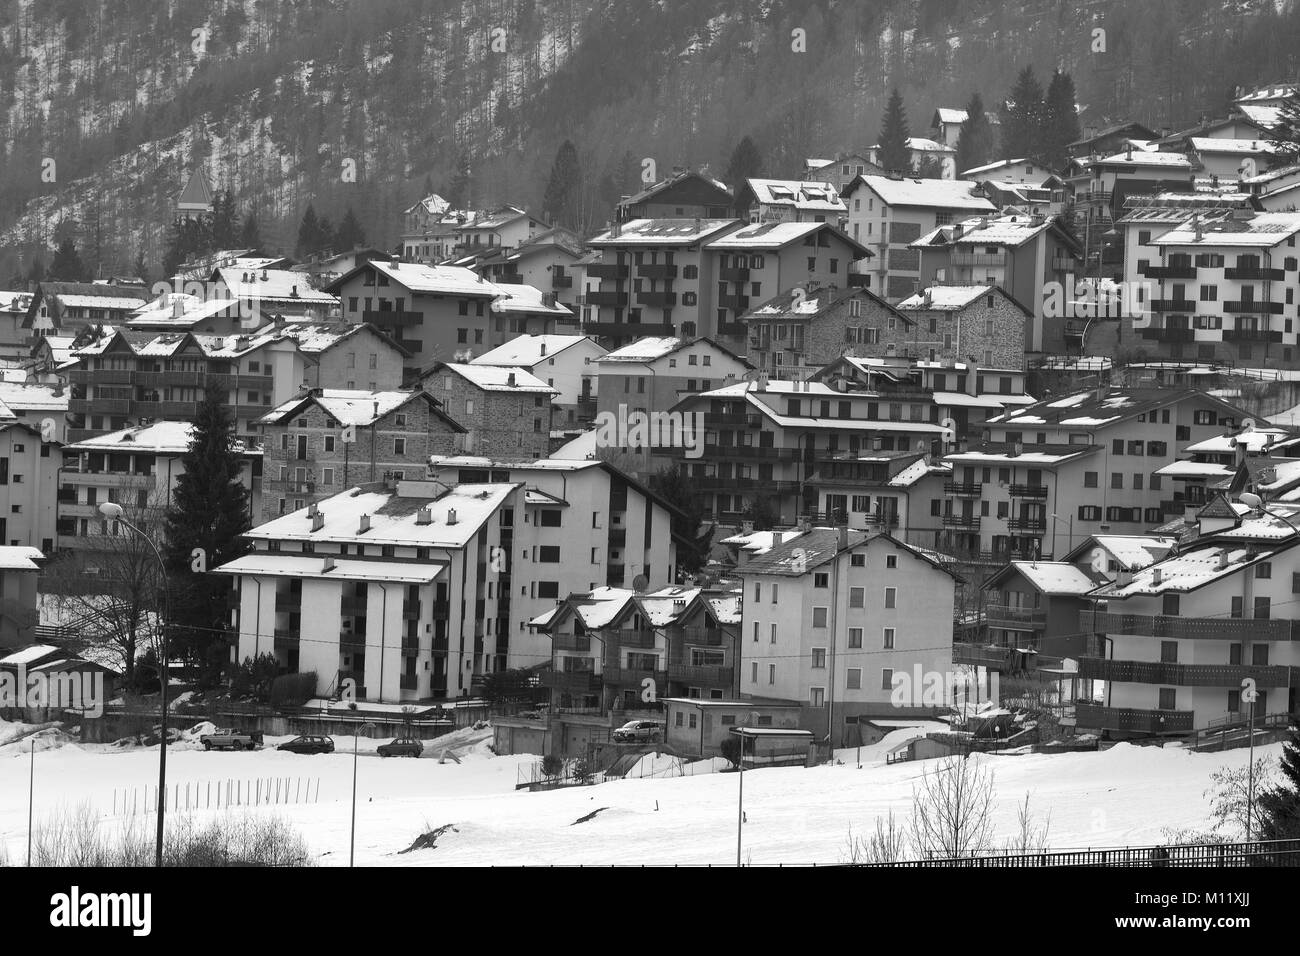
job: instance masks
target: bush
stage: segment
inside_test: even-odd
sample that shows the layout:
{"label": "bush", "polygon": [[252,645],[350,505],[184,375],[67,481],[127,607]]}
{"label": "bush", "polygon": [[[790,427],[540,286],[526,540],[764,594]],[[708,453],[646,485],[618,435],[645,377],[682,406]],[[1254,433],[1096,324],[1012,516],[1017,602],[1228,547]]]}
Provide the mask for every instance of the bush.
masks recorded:
{"label": "bush", "polygon": [[563,758],[557,754],[552,753],[544,756],[541,762],[541,770],[544,776],[551,778],[558,776],[562,772],[564,763]]}
{"label": "bush", "polygon": [[729,736],[719,745],[719,752],[722,757],[730,762],[733,767],[739,767],[741,756],[741,740],[739,737]]}
{"label": "bush", "polygon": [[270,688],[270,702],[274,707],[299,706],[316,695],[317,673],[311,672],[282,675],[273,679]]}

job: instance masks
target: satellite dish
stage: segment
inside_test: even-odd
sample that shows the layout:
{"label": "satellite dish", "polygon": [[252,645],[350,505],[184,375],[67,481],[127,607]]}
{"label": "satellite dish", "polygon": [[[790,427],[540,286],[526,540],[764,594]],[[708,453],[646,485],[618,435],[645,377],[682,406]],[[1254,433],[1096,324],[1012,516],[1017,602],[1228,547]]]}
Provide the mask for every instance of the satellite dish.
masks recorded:
{"label": "satellite dish", "polygon": [[647,576],[643,574],[638,574],[633,581],[633,590],[638,593],[641,593],[645,591],[649,582]]}

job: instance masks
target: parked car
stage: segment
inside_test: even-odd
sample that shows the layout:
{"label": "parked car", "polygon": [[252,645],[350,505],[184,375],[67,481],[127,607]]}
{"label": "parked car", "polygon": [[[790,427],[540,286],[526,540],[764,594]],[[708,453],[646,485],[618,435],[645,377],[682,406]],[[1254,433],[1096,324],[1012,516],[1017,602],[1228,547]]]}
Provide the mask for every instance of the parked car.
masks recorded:
{"label": "parked car", "polygon": [[276,750],[304,754],[334,753],[335,747],[332,737],[321,735],[302,735],[279,745]]}
{"label": "parked car", "polygon": [[649,720],[631,720],[613,731],[612,737],[615,742],[623,743],[646,742],[660,742],[663,738],[663,725],[658,722]]}
{"label": "parked car", "polygon": [[376,750],[381,757],[391,757],[402,756],[419,758],[423,752],[423,744],[419,739],[399,737],[388,743],[380,745]]}
{"label": "parked car", "polygon": [[259,731],[242,732],[231,729],[219,729],[210,734],[202,735],[199,739],[205,750],[254,750],[263,743],[263,734]]}

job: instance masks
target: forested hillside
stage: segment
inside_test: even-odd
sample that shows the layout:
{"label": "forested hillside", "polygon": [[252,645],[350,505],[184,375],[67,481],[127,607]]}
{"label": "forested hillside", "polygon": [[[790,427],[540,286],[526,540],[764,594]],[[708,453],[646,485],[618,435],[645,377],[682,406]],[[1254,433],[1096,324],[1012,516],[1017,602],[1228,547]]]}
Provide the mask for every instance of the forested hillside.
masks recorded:
{"label": "forested hillside", "polygon": [[603,222],[611,202],[636,187],[645,157],[663,174],[676,164],[724,166],[738,139],[752,135],[768,175],[795,175],[802,158],[873,143],[891,86],[901,90],[913,134],[924,134],[935,105],[962,106],[977,91],[992,105],[1006,96],[1020,68],[1031,64],[1042,78],[1058,67],[1072,72],[1086,125],[1130,117],[1158,128],[1193,123],[1202,111],[1223,112],[1235,86],[1296,78],[1300,15],[1293,3],[1210,0],[1068,3],[1055,0],[659,0],[169,0],[3,0],[0,5],[0,284],[72,234],[87,264],[102,275],[131,270],[139,254],[156,269],[175,196],[189,170],[203,162],[217,189],[231,189],[241,213],[256,215],[265,243],[288,252],[306,203],[337,222],[351,204],[370,240],[391,244],[399,233],[399,211],[430,187],[472,207],[507,201],[539,206],[557,149],[566,138],[577,146],[582,192],[577,228]]}

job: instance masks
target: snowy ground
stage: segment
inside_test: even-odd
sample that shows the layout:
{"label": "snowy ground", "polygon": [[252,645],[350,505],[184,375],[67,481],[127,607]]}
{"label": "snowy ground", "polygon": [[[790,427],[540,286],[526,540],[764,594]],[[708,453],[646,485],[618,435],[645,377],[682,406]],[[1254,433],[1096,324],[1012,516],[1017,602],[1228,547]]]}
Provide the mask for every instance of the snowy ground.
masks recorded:
{"label": "snowy ground", "polygon": [[[595,786],[536,793],[514,790],[518,768],[535,757],[494,757],[487,749],[488,731],[462,730],[417,759],[378,759],[373,740],[360,740],[357,785],[357,863],[374,865],[735,864],[738,776],[732,773],[673,772],[666,758],[647,758],[629,778]],[[995,825],[1000,842],[1015,830],[1016,806],[1028,791],[1038,813],[1051,813],[1050,843],[1057,847],[1159,843],[1163,827],[1207,828],[1209,775],[1221,765],[1245,765],[1246,750],[1217,754],[1121,745],[1100,753],[975,757],[994,768],[997,792]],[[901,819],[908,813],[913,785],[931,761],[885,765],[885,753],[917,731],[897,730],[881,743],[863,750],[860,770],[853,749],[839,752],[840,766],[765,769],[744,774],[745,859],[755,864],[840,863],[850,826],[861,834],[891,809]],[[169,749],[168,781],[195,792],[231,779],[319,781],[320,802],[260,811],[282,813],[300,828],[321,865],[347,865],[353,739],[339,737],[334,755],[301,756],[268,749],[249,753],[204,752],[191,742]],[[82,747],[47,730],[35,756],[36,821],[57,808],[88,804],[113,825],[114,796],[156,783],[157,748]],[[27,821],[28,728],[0,722],[0,838],[11,860],[22,860]],[[400,854],[420,833],[448,824],[455,828],[439,837],[436,848]],[[447,745],[460,760],[438,760]],[[578,825],[574,822],[598,809],[597,816]],[[1276,757],[1279,744],[1261,750]],[[217,811],[197,811],[199,820]]]}

